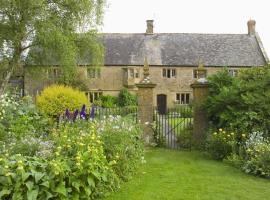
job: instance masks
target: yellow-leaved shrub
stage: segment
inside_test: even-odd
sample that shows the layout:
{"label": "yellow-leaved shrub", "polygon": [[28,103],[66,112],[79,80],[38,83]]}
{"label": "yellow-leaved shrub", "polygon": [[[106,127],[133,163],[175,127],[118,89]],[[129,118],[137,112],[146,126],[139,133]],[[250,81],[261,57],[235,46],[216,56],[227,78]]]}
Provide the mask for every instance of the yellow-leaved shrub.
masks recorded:
{"label": "yellow-leaved shrub", "polygon": [[52,117],[55,116],[59,116],[59,115],[64,113],[66,109],[67,108],[68,108],[70,112],[74,112],[78,107],[79,111],[83,104],[85,104],[87,108],[88,107],[90,103],[85,94],[85,93],[71,87],[62,85],[51,85],[43,90],[41,94],[37,96],[36,102],[38,107],[40,111],[47,115]]}

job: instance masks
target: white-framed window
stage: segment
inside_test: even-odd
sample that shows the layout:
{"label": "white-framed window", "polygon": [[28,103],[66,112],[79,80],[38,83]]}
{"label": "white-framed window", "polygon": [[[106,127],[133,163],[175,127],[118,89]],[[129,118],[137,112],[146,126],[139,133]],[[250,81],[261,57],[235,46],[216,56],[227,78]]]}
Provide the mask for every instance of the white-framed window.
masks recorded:
{"label": "white-framed window", "polygon": [[176,78],[176,69],[172,69],[164,68],[166,69],[162,69],[162,77],[167,78]]}
{"label": "white-framed window", "polygon": [[228,72],[230,76],[234,77],[238,75],[238,70],[236,69],[228,69]]}
{"label": "white-framed window", "polygon": [[87,68],[87,78],[100,78],[101,76],[101,72],[99,68]]}
{"label": "white-framed window", "polygon": [[135,78],[140,78],[140,73],[139,69],[135,69]]}
{"label": "white-framed window", "polygon": [[[198,69],[194,69],[193,72],[193,78],[197,79],[198,77]],[[207,75],[207,71],[205,70],[203,70],[203,76],[205,79]]]}
{"label": "white-framed window", "polygon": [[129,68],[128,70],[128,74],[129,78],[139,78],[140,76],[140,75],[139,71],[140,73],[139,69],[135,68]]}
{"label": "white-framed window", "polygon": [[134,69],[132,68],[127,70],[129,70],[129,76],[130,78],[134,78]]}
{"label": "white-framed window", "polygon": [[102,92],[100,91],[88,91],[90,92],[85,92],[85,94],[89,100],[91,104],[92,103],[94,102],[94,101],[99,99],[100,97],[101,95],[102,97]]}
{"label": "white-framed window", "polygon": [[[198,78],[198,69],[194,69],[193,72],[193,78]],[[201,71],[203,71],[203,78],[206,78],[207,74],[207,71],[205,69]]]}
{"label": "white-framed window", "polygon": [[46,74],[47,72],[47,78],[51,79],[55,79],[59,77],[60,75],[60,69],[58,68],[52,67],[54,68],[51,68],[47,69]]}
{"label": "white-framed window", "polygon": [[179,104],[189,104],[190,102],[190,93],[176,93],[176,103]]}

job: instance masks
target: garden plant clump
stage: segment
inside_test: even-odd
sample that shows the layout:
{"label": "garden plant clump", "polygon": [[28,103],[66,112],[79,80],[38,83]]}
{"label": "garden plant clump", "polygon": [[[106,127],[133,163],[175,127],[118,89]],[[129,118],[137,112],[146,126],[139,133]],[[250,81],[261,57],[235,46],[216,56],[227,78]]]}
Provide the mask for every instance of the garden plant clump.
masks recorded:
{"label": "garden plant clump", "polygon": [[[270,105],[269,98],[270,93],[269,86],[270,71],[268,66],[263,68],[254,68],[241,71],[237,77],[230,77],[226,69],[209,78],[210,82],[210,94],[204,105],[208,113],[208,117],[211,124],[210,130],[219,130],[217,131],[210,131],[206,143],[206,149],[214,159],[223,160],[243,170],[244,172],[265,177],[270,178],[270,144],[269,135],[270,131],[269,126]],[[217,127],[224,127],[222,130]]]}
{"label": "garden plant clump", "polygon": [[[108,195],[112,191],[117,190],[120,186],[121,181],[126,181],[135,173],[140,164],[144,162],[144,150],[143,141],[141,137],[141,129],[135,124],[129,120],[118,116],[110,116],[100,121],[91,118],[91,121],[86,120],[82,111],[73,114],[69,113],[69,118],[57,125],[53,123],[38,111],[34,104],[28,101],[13,98],[6,100],[12,108],[5,106],[5,112],[1,108],[3,118],[1,118],[1,126],[4,127],[0,140],[0,199],[94,199]],[[22,114],[13,114],[12,109],[18,109],[16,113],[22,112]]]}

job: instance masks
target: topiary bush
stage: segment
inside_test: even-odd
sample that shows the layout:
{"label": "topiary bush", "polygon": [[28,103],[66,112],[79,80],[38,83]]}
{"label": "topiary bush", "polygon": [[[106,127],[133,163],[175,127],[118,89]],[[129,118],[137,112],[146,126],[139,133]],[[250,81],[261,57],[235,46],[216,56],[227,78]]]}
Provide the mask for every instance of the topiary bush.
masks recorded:
{"label": "topiary bush", "polygon": [[70,111],[74,111],[78,108],[80,108],[85,103],[86,107],[90,105],[89,101],[84,93],[78,90],[68,86],[60,85],[51,85],[43,90],[41,94],[37,96],[37,105],[41,112],[51,117],[59,116],[60,115],[64,113],[67,107]]}

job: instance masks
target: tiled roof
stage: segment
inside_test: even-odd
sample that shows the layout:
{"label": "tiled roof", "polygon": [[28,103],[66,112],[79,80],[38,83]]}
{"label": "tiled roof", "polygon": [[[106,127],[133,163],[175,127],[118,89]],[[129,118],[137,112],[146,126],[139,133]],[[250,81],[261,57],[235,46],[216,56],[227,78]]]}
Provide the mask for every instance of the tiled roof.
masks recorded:
{"label": "tiled roof", "polygon": [[197,66],[200,60],[205,66],[261,66],[265,65],[267,61],[263,54],[257,39],[257,35],[239,34],[212,34],[166,33],[144,34],[136,34],[108,33],[106,34],[102,34],[102,39],[105,49],[105,65],[109,66],[112,65],[143,65],[145,55],[148,59],[149,65],[182,66]]}

